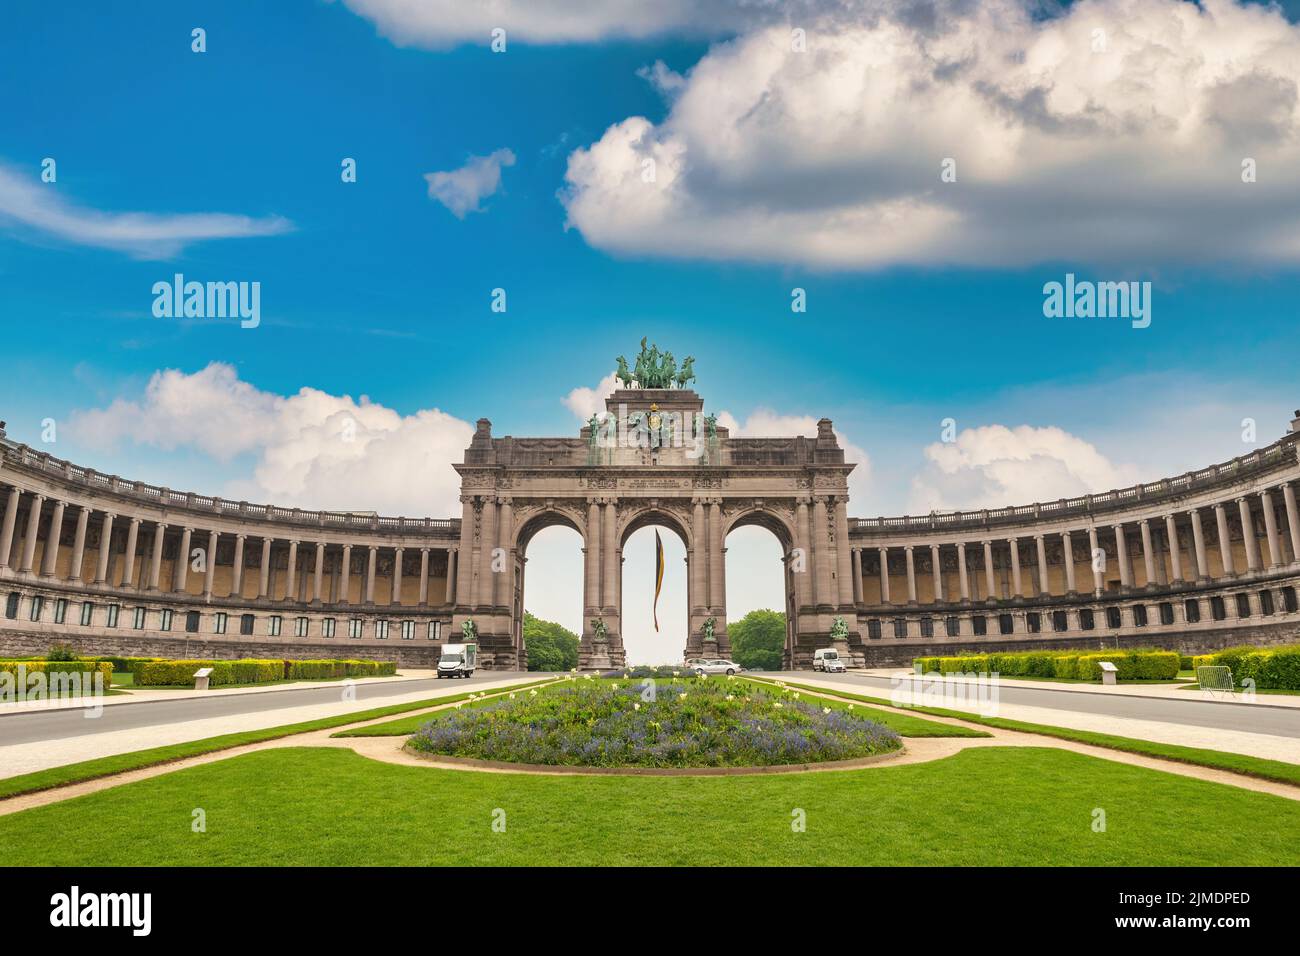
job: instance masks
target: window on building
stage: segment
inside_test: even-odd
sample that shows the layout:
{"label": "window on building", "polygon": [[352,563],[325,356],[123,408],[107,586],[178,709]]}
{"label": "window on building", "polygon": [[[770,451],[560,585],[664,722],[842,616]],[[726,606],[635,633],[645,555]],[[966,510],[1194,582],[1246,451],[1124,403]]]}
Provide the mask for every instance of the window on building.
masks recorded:
{"label": "window on building", "polygon": [[1274,597],[1272,591],[1267,589],[1259,591],[1260,607],[1261,615],[1270,616],[1275,613],[1275,608]]}
{"label": "window on building", "polygon": [[1031,633],[1041,633],[1041,612],[1027,612],[1026,619],[1027,630]]}
{"label": "window on building", "polygon": [[59,624],[65,623],[68,603],[67,599],[60,598],[55,600],[54,611],[54,623]]}
{"label": "window on building", "polygon": [[335,635],[336,623],[336,619],[331,618],[324,618],[321,623],[321,636],[324,638],[333,638]]}
{"label": "window on building", "polygon": [[868,638],[872,640],[878,640],[882,638],[882,622],[878,619],[869,619],[867,623],[868,625]]}
{"label": "window on building", "polygon": [[907,629],[907,622],[905,618],[895,618],[893,622],[894,636],[897,639],[904,639],[908,636]]}
{"label": "window on building", "polygon": [[1093,609],[1089,608],[1084,608],[1079,611],[1080,623],[1081,630],[1090,630],[1095,629],[1095,613]]}
{"label": "window on building", "polygon": [[1148,611],[1145,605],[1140,604],[1132,606],[1132,613],[1134,626],[1139,627],[1145,627],[1148,623]]}
{"label": "window on building", "polygon": [[1109,606],[1105,608],[1106,622],[1108,628],[1120,628],[1122,625],[1122,616],[1119,606]]}
{"label": "window on building", "polygon": [[1200,621],[1201,617],[1199,601],[1196,599],[1188,599],[1184,602],[1185,606],[1185,618],[1188,623],[1196,623]]}
{"label": "window on building", "polygon": [[437,641],[440,636],[441,621],[429,621],[427,629],[427,638],[431,641]]}
{"label": "window on building", "polygon": [[1001,635],[1008,635],[1013,633],[1014,629],[1014,623],[1012,615],[1008,613],[1003,613],[998,616],[999,626],[999,631]]}
{"label": "window on building", "polygon": [[1227,616],[1226,603],[1223,597],[1216,595],[1211,598],[1211,606],[1212,618],[1216,621],[1220,621],[1225,620]]}
{"label": "window on building", "polygon": [[255,618],[254,614],[242,614],[240,620],[240,634],[247,636],[254,634]]}
{"label": "window on building", "polygon": [[1297,593],[1295,587],[1289,586],[1281,589],[1283,607],[1286,612],[1294,612],[1298,610],[1297,601]]}
{"label": "window on building", "polygon": [[349,620],[348,634],[349,638],[360,639],[363,635],[363,619],[353,618]]}
{"label": "window on building", "polygon": [[415,621],[405,620],[401,622],[401,638],[404,640],[413,640],[415,632]]}
{"label": "window on building", "polygon": [[268,620],[268,626],[267,635],[273,637],[279,637],[282,632],[282,617],[279,615],[271,615]]}
{"label": "window on building", "polygon": [[972,626],[972,632],[974,636],[987,636],[987,618],[983,615],[976,615],[971,618]]}
{"label": "window on building", "polygon": [[29,619],[34,622],[39,621],[42,615],[44,603],[44,599],[38,595],[31,598],[29,613]]}
{"label": "window on building", "polygon": [[228,625],[228,614],[225,612],[216,612],[214,624],[214,634],[223,635],[227,633]]}
{"label": "window on building", "polygon": [[93,619],[95,606],[93,602],[82,602],[80,617],[80,622],[81,626],[91,626]]}
{"label": "window on building", "polygon": [[112,628],[117,628],[121,606],[116,604],[107,605],[106,626]]}
{"label": "window on building", "polygon": [[375,622],[375,639],[384,640],[388,639],[388,634],[389,622],[386,620],[379,620]]}
{"label": "window on building", "polygon": [[304,616],[295,617],[294,637],[307,637],[309,633],[309,619]]}
{"label": "window on building", "polygon": [[6,618],[12,620],[17,618],[21,596],[18,592],[12,592],[8,594],[6,601],[6,609],[5,614]]}
{"label": "window on building", "polygon": [[946,616],[945,623],[945,632],[948,637],[960,637],[960,618],[955,615]]}
{"label": "window on building", "polygon": [[1166,625],[1170,625],[1174,623],[1174,614],[1171,602],[1163,602],[1159,604],[1159,615],[1161,624]]}
{"label": "window on building", "polygon": [[173,620],[173,611],[170,609],[162,609],[160,616],[160,631],[171,631]]}
{"label": "window on building", "polygon": [[146,609],[142,607],[137,607],[133,609],[133,629],[144,629],[146,621]]}
{"label": "window on building", "polygon": [[200,625],[200,613],[196,611],[187,611],[185,617],[185,633],[197,633]]}
{"label": "window on building", "polygon": [[920,633],[922,638],[934,638],[934,623],[932,618],[927,616],[920,619]]}
{"label": "window on building", "polygon": [[1066,611],[1062,610],[1052,611],[1052,624],[1054,632],[1063,632],[1068,630],[1068,615]]}

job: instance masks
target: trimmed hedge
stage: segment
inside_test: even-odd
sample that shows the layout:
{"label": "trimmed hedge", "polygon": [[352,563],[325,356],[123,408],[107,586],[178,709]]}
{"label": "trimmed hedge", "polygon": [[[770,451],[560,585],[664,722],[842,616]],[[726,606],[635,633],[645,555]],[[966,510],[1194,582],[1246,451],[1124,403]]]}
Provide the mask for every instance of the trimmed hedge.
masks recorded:
{"label": "trimmed hedge", "polygon": [[208,660],[162,660],[128,659],[136,686],[188,685],[193,683],[195,670],[211,667],[210,686],[271,682],[289,679],[296,680],[327,679],[350,677],[389,676],[396,674],[396,663],[391,661],[335,660],[331,659],[299,661],[276,659]]}
{"label": "trimmed hedge", "polygon": [[151,657],[127,657],[106,655],[81,658],[86,660],[112,663],[114,672],[130,672],[133,664],[137,662],[148,662],[164,660],[163,658]]}
{"label": "trimmed hedge", "polygon": [[20,667],[24,668],[27,674],[42,672],[48,675],[69,674],[102,674],[105,688],[110,685],[113,671],[111,664],[91,661],[67,661],[15,660],[0,660],[0,672],[6,672],[17,676]]}
{"label": "trimmed hedge", "polygon": [[1101,680],[1100,661],[1110,661],[1116,665],[1120,680],[1157,680],[1176,679],[1180,666],[1180,658],[1176,652],[1145,650],[1102,652],[1084,652],[1066,650],[956,656],[952,657],[920,657],[913,660],[926,673],[998,673],[1005,676]]}
{"label": "trimmed hedge", "polygon": [[1193,666],[1228,666],[1235,682],[1239,687],[1245,679],[1254,679],[1256,689],[1300,690],[1300,644],[1263,649],[1247,646],[1226,649],[1211,654],[1194,656]]}

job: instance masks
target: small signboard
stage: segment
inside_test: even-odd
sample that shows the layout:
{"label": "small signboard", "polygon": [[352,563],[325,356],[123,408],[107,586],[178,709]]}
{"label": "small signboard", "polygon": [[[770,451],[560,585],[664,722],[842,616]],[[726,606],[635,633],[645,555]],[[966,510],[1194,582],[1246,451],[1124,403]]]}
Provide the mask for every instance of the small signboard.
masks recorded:
{"label": "small signboard", "polygon": [[195,690],[205,690],[209,688],[209,681],[214,669],[210,667],[205,667],[197,670],[194,675],[195,681]]}
{"label": "small signboard", "polygon": [[1103,661],[1098,663],[1102,673],[1102,681],[1104,685],[1116,685],[1118,669],[1114,663],[1107,661]]}

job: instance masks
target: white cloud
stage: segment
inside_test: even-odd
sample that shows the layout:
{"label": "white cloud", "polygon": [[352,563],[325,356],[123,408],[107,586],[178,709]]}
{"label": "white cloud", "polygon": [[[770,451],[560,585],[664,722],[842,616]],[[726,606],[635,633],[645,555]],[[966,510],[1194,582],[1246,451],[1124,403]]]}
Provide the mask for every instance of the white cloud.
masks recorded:
{"label": "white cloud", "polygon": [[[733,414],[725,410],[718,413],[718,424],[727,428],[732,437],[754,438],[802,436],[817,437],[817,419],[810,416],[784,415],[770,409],[760,408],[754,410],[742,425]],[[845,454],[845,462],[857,465],[850,474],[848,482],[852,513],[856,516],[870,499],[872,468],[870,456],[864,449],[848,440],[844,434],[837,431],[837,439]]]}
{"label": "white cloud", "polygon": [[910,514],[926,514],[933,510],[970,510],[1053,500],[1133,485],[1143,477],[1135,465],[1113,463],[1092,444],[1057,427],[1045,427],[990,425],[961,430],[953,443],[934,443],[925,448],[926,466],[913,478],[909,508]]}
{"label": "white cloud", "polygon": [[[622,254],[762,261],[851,270],[901,264],[1013,265],[1075,260],[1129,270],[1172,262],[1300,262],[1300,31],[1278,8],[1223,0],[1083,0],[1048,18],[1039,5],[1007,0],[941,2],[908,5],[848,4],[807,22],[807,52],[792,51],[789,25],[758,25],[710,49],[673,91],[669,113],[660,124],[636,115],[613,124],[595,144],[571,153],[563,196],[569,223],[594,246]],[[940,182],[940,166],[945,158],[956,159],[957,182]],[[1258,163],[1258,183],[1240,180],[1244,156]],[[654,159],[654,182],[643,177],[646,159]]]}
{"label": "white cloud", "polygon": [[145,259],[163,259],[177,255],[189,244],[204,240],[269,236],[285,233],[293,228],[289,221],[277,216],[258,218],[220,213],[162,214],[134,212],[110,213],[77,205],[61,196],[59,185],[25,177],[11,169],[0,167],[0,220],[21,234],[30,231],[77,244],[117,250]]}
{"label": "white cloud", "polygon": [[585,423],[594,415],[603,416],[606,410],[605,399],[614,391],[621,386],[616,377],[616,373],[612,371],[601,380],[595,388],[575,387],[563,400],[564,405],[572,411],[576,417]]}
{"label": "white cloud", "polygon": [[107,408],[75,413],[69,426],[74,438],[93,447],[109,448],[126,442],[170,449],[189,446],[222,461],[248,453],[255,457],[251,476],[231,482],[221,493],[228,498],[315,509],[376,511],[388,515],[451,517],[459,513],[459,477],[449,464],[460,459],[473,434],[473,426],[434,408],[404,415],[362,397],[359,401],[305,387],[289,397],[263,391],[239,379],[233,366],[214,363],[195,373],[167,370],[154,373],[140,400],[117,399]]}
{"label": "white cloud", "polygon": [[465,165],[455,170],[427,173],[424,177],[428,183],[428,195],[442,204],[458,218],[464,219],[467,213],[484,211],[479,207],[482,200],[495,194],[501,184],[501,170],[503,166],[513,166],[516,160],[514,153],[509,148],[501,148],[486,156],[470,156]]}

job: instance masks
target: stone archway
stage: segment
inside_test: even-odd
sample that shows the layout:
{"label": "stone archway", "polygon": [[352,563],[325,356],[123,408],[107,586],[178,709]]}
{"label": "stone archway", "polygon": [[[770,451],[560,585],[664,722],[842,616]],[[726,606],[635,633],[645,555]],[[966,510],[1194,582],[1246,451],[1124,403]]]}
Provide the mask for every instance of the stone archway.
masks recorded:
{"label": "stone archway", "polygon": [[781,550],[782,579],[782,611],[785,617],[785,637],[783,661],[788,663],[794,658],[799,622],[800,600],[796,575],[806,573],[797,549],[793,510],[788,510],[782,505],[770,506],[765,503],[757,506],[742,503],[729,511],[723,533],[725,565],[726,540],[734,530],[747,527],[760,527],[772,534]]}
{"label": "stone archway", "polygon": [[517,527],[504,530],[504,539],[512,543],[507,558],[511,571],[513,585],[510,589],[511,640],[517,655],[519,669],[527,669],[527,648],[523,635],[527,581],[528,547],[537,533],[552,527],[564,527],[575,531],[583,542],[583,551],[587,546],[582,516],[564,508],[548,507],[539,510],[527,509],[518,513]]}
{"label": "stone archway", "polygon": [[697,634],[707,614],[706,607],[699,606],[694,584],[694,569],[696,565],[697,546],[692,534],[688,517],[676,503],[666,504],[657,500],[630,499],[622,504],[622,513],[617,524],[617,536],[619,580],[617,619],[621,637],[624,617],[622,582],[622,556],[627,542],[636,532],[649,527],[662,528],[676,536],[681,542],[686,554],[686,572],[687,590],[686,609],[688,638],[683,651],[684,656],[691,656],[692,641],[689,635]]}

